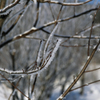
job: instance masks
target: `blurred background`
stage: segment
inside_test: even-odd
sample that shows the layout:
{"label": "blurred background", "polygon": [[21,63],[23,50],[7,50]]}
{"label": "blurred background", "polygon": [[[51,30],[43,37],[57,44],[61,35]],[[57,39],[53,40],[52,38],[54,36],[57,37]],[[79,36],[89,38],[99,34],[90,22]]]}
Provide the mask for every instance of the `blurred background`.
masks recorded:
{"label": "blurred background", "polygon": [[[70,84],[78,74],[86,62],[88,55],[87,57],[88,45],[88,39],[76,38],[63,38],[63,42],[60,46],[53,61],[47,69],[43,70],[38,77],[35,85],[34,94],[32,100],[56,100],[57,97],[65,91]],[[10,13],[7,17],[3,16],[3,19],[1,15],[0,16],[1,20],[0,25],[0,34],[1,38],[0,40],[0,44],[12,37],[22,33],[30,29],[34,26],[37,28],[41,27],[45,24],[57,19],[58,15],[60,20],[61,19],[69,17],[70,17],[95,8],[99,6],[100,0],[93,0],[90,2],[86,4],[78,6],[62,6],[57,4],[41,3],[39,5],[39,10],[37,10],[37,4],[31,1],[28,2],[27,7],[23,13],[22,9],[24,9],[25,5],[28,0],[20,0],[20,3],[13,7],[12,11]],[[37,57],[40,40],[36,39],[24,38],[20,38],[22,39],[17,40],[6,45],[0,49],[0,67],[3,68],[15,71],[15,70],[19,70],[24,69],[36,60]],[[90,29],[93,22],[93,18],[96,11],[97,10],[93,10],[93,11],[78,17],[76,17],[66,21],[60,22],[58,28],[55,33],[55,34],[67,36],[89,36],[90,34]],[[5,81],[3,81],[3,77],[1,75],[0,78],[0,95],[4,98],[0,100],[8,100],[10,94],[12,93],[13,89],[12,85]],[[85,73],[83,77],[79,81],[76,85],[76,87],[93,81],[98,80],[100,79],[100,70],[94,71],[89,73]],[[35,78],[35,74],[33,77],[32,82],[30,82],[30,76],[24,76],[19,83],[18,87],[21,91],[27,95],[28,95],[29,85],[29,84],[33,84]],[[79,98],[80,95],[84,95],[85,91],[85,87],[76,91],[71,92],[64,100],[93,100],[88,98],[86,99]],[[87,70],[90,70],[95,69],[100,67],[100,48],[98,48],[98,49],[89,65]],[[100,11],[98,11],[93,25],[95,26],[92,31],[92,36],[99,36],[100,28]],[[41,30],[35,32],[29,36],[41,39],[48,39],[49,35],[45,32]],[[23,96],[20,92],[16,90],[16,92],[17,96],[13,99],[13,95],[10,100],[29,100]],[[90,54],[94,47],[98,43],[98,39],[91,39],[90,46]],[[43,29],[51,33],[55,25],[53,24]],[[3,0],[5,4],[3,8],[8,5],[15,1],[16,0]],[[0,72],[8,78],[10,78],[10,77],[14,78],[14,76],[6,73]],[[64,0],[64,2],[68,3],[72,3],[76,2],[76,0]],[[100,86],[96,86],[93,90],[90,90],[89,94],[90,96],[92,92]],[[54,36],[53,38],[53,42],[55,42],[59,37]],[[83,2],[87,0],[77,0],[78,3],[79,2]],[[36,24],[37,13],[39,13],[38,20]],[[10,28],[12,29],[6,34],[4,33]],[[2,9],[2,7],[1,2],[3,1],[1,0],[0,1],[0,9]],[[61,10],[62,8],[60,15],[59,16],[60,8]],[[12,83],[16,84],[17,80]],[[78,98],[75,96],[78,95]],[[100,90],[98,90],[99,94]],[[18,21],[17,23],[15,22]],[[12,26],[13,28],[10,27]],[[100,99],[95,99],[98,100]]]}

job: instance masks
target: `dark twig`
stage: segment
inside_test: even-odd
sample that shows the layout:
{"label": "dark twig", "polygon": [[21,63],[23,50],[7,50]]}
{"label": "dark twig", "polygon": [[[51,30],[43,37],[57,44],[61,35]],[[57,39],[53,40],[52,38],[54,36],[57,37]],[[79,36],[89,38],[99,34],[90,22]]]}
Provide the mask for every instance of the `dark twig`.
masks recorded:
{"label": "dark twig", "polygon": [[[10,95],[8,99],[9,100],[10,100],[11,96],[12,96],[14,91],[15,91],[15,87],[14,89]],[[17,87],[19,83],[22,78],[21,76],[20,78],[15,86]]]}
{"label": "dark twig", "polygon": [[100,69],[100,68],[98,68],[94,69],[85,71],[85,73],[96,71]]}
{"label": "dark twig", "polygon": [[15,2],[11,4],[0,10],[0,13],[4,13],[5,12],[11,8],[13,8],[13,7],[17,5],[15,4],[18,4],[20,0],[16,0]]}
{"label": "dark twig", "polygon": [[99,7],[95,13],[93,19],[90,32],[88,43],[88,50],[87,55],[89,56],[90,51],[89,53],[90,44],[90,41],[93,29],[93,25],[94,25],[95,18],[100,8],[100,5]]}
{"label": "dark twig", "polygon": [[0,73],[0,75],[4,78],[13,86],[15,87],[13,88],[15,88],[22,94],[27,98],[30,98],[28,97],[23,93],[14,85],[3,75]]}
{"label": "dark twig", "polygon": [[25,3],[24,8],[19,11],[9,19],[8,18],[8,22],[6,22],[6,25],[9,21],[9,20],[16,16],[18,14],[19,14],[17,18],[14,23],[10,26],[10,28],[5,31],[2,32],[1,34],[2,34],[1,38],[6,35],[16,26],[18,22],[21,18],[23,15],[25,11],[25,9],[27,6],[29,2],[30,1],[26,2],[26,5]]}
{"label": "dark twig", "polygon": [[[11,42],[24,37],[37,31],[42,30],[44,30],[42,29],[53,24],[56,24],[57,22],[61,22],[70,20],[77,17],[82,16],[82,15],[90,13],[92,11],[94,11],[98,9],[99,8],[93,8],[95,9],[91,9],[79,14],[75,15],[71,17],[66,18],[53,21],[49,23],[45,24],[42,26],[38,28],[33,27],[29,30],[25,32],[22,34],[20,34],[9,39],[1,44],[0,43],[0,48],[1,48]],[[58,36],[56,37],[61,37],[65,38],[65,36],[56,35]],[[71,37],[66,37],[69,38]],[[79,37],[81,37],[80,35]],[[54,36],[55,36],[55,35],[54,34]]]}
{"label": "dark twig", "polygon": [[33,26],[34,27],[36,27],[37,24],[39,19],[39,10],[40,2],[37,2],[37,13],[35,22]]}
{"label": "dark twig", "polygon": [[90,85],[94,83],[100,82],[100,80],[98,80],[88,83],[85,84],[81,86],[71,89],[69,92],[73,91],[86,86]]}
{"label": "dark twig", "polygon": [[31,95],[33,94],[36,82],[38,74],[36,74],[35,77],[34,81],[32,86]]}

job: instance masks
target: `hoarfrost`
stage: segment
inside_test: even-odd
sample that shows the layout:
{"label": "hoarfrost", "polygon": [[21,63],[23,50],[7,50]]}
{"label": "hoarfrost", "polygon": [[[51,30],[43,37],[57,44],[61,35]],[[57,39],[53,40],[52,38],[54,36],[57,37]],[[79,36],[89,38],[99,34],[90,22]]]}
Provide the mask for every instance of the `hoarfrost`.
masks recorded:
{"label": "hoarfrost", "polygon": [[58,26],[58,23],[50,35],[46,43],[44,50],[44,56],[47,49],[48,45],[50,41],[51,39],[52,41],[52,38]]}
{"label": "hoarfrost", "polygon": [[48,67],[51,63],[53,60],[55,56],[55,54],[57,51],[60,45],[62,40],[60,39],[58,39],[58,41],[51,55],[52,55],[47,63],[45,67]]}

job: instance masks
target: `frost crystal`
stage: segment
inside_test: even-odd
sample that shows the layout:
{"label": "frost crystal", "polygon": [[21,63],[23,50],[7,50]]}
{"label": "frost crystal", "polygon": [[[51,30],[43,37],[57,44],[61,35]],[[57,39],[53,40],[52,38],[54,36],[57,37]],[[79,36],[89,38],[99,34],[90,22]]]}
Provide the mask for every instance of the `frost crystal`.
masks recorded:
{"label": "frost crystal", "polygon": [[46,43],[44,50],[44,56],[47,49],[48,45],[50,41],[51,39],[52,41],[52,38],[56,30],[57,30],[58,24],[56,26],[50,35]]}
{"label": "frost crystal", "polygon": [[52,55],[47,63],[45,67],[48,67],[51,63],[53,60],[55,56],[55,54],[57,51],[60,45],[62,40],[60,39],[59,39],[51,55]]}

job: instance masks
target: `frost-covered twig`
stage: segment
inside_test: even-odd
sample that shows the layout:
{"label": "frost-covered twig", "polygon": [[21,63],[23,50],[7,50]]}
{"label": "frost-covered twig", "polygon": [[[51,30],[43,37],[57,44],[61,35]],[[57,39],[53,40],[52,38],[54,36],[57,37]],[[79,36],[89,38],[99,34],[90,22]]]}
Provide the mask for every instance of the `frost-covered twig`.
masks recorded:
{"label": "frost-covered twig", "polygon": [[[90,31],[91,30],[91,27],[87,27],[89,28],[86,28],[78,32],[75,33],[77,34],[84,35],[85,33]],[[98,25],[94,25],[92,28],[95,29],[100,27],[100,24],[96,24]]]}
{"label": "frost-covered twig", "polygon": [[44,51],[44,55],[45,57],[45,52],[46,52],[50,41],[51,41],[56,30],[57,30],[58,24],[57,24],[50,35],[45,45]]}
{"label": "frost-covered twig", "polygon": [[37,73],[35,76],[35,77],[32,87],[31,94],[31,98],[32,98],[34,94],[34,90],[36,83],[38,75]]}
{"label": "frost-covered twig", "polygon": [[[18,80],[21,76],[17,76],[19,77],[11,78],[7,78],[10,82],[14,82]],[[2,78],[1,80],[0,78],[0,82],[6,82],[8,81],[4,78]]]}
{"label": "frost-covered twig", "polygon": [[[4,23],[3,27],[2,25],[2,30],[1,31],[2,37],[8,34],[11,30],[15,28],[24,15],[25,14],[27,10],[32,4],[30,2],[29,6],[27,3],[22,10],[18,11],[15,15],[9,19],[8,20],[6,23]],[[17,13],[18,15],[18,16],[14,23],[10,26],[10,28],[5,31],[4,30],[4,26],[6,25],[12,20],[13,20],[14,17],[16,17]]]}
{"label": "frost-covered twig", "polygon": [[[14,95],[15,91],[16,93],[16,89],[14,89],[10,95],[8,99],[9,100],[10,100],[11,96]],[[16,87],[17,87],[19,83],[22,78],[23,77],[20,77],[16,85]]]}
{"label": "frost-covered twig", "polygon": [[15,2],[9,5],[2,9],[0,9],[0,13],[3,13],[7,11],[8,10],[14,9],[12,8],[17,5],[20,1],[21,0],[16,0]]}
{"label": "frost-covered twig", "polygon": [[[48,3],[57,4],[65,6],[77,6],[85,4],[91,1],[93,0],[88,0],[84,2],[76,3],[68,3],[56,1],[46,0],[42,0],[42,3]],[[36,0],[38,1],[40,0]],[[41,3],[41,0],[40,1]]]}
{"label": "frost-covered twig", "polygon": [[55,54],[57,51],[62,41],[62,39],[58,39],[58,41],[55,47],[54,48],[54,49],[51,54],[51,56],[47,63],[44,67],[46,68],[50,65],[53,60],[55,56]]}
{"label": "frost-covered twig", "polygon": [[35,0],[33,1],[36,2],[37,6],[37,10],[36,8],[37,12],[36,19],[34,25],[32,26],[36,27],[37,24],[39,19],[39,7],[40,3]]}
{"label": "frost-covered twig", "polygon": [[37,69],[39,67],[42,60],[42,54],[43,52],[42,51],[44,46],[44,42],[46,41],[42,40],[40,43],[40,45],[37,57]]}
{"label": "frost-covered twig", "polygon": [[[58,39],[58,40],[55,47],[54,48],[54,49],[51,54],[50,58],[46,64],[45,66],[41,67],[41,69],[37,69],[26,71],[21,70],[17,71],[14,71],[6,69],[0,68],[0,71],[10,74],[17,75],[23,75],[21,76],[31,74],[38,74],[41,70],[42,72],[43,68],[47,68],[51,63],[55,56],[55,54],[57,51],[60,45],[62,40],[60,39]],[[41,66],[42,66],[42,65],[41,64]]]}

